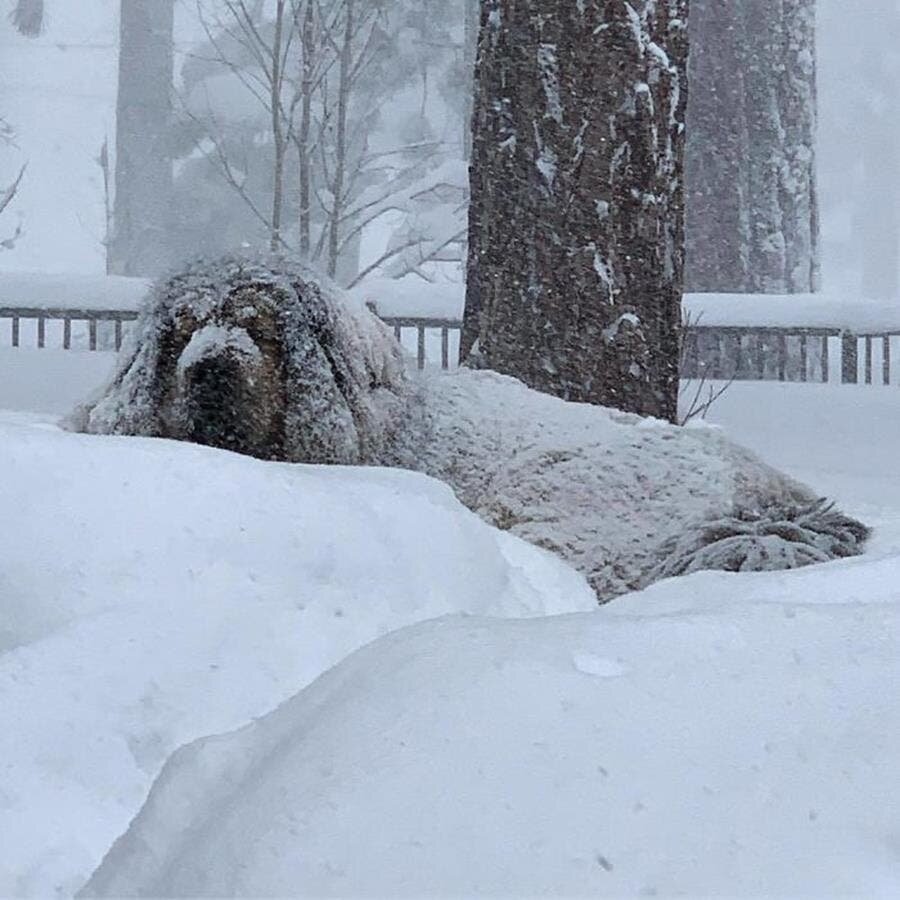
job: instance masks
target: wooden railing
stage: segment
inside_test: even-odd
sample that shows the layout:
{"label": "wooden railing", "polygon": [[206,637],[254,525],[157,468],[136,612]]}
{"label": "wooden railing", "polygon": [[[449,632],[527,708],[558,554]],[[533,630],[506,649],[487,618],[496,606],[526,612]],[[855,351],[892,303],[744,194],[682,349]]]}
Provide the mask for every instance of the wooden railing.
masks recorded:
{"label": "wooden railing", "polygon": [[462,334],[462,322],[458,320],[433,318],[401,317],[381,317],[385,324],[393,329],[395,338],[403,344],[404,329],[411,329],[415,331],[416,345],[416,357],[418,370],[423,370],[427,364],[426,351],[428,333],[433,332],[440,335],[441,368],[447,370],[451,368],[450,349],[452,333]]}
{"label": "wooden railing", "polygon": [[10,325],[11,346],[21,347],[21,321],[34,321],[36,325],[36,345],[40,350],[46,347],[47,323],[57,321],[62,323],[62,349],[72,349],[72,325],[76,322],[86,322],[88,330],[88,350],[98,351],[98,326],[102,323],[111,323],[113,328],[113,342],[116,352],[122,347],[124,325],[138,317],[135,311],[93,309],[55,308],[0,307],[0,321],[9,319]]}
{"label": "wooden railing", "polygon": [[857,333],[835,328],[732,326],[697,326],[686,329],[681,377],[688,379],[705,378],[712,380],[766,380],[800,382],[816,381],[828,384],[838,372],[841,382],[891,385],[893,372],[894,344],[900,340],[900,331]]}
{"label": "wooden railing", "polygon": [[[900,357],[900,330],[859,334],[836,328],[736,326],[708,326],[698,324],[689,326],[685,334],[682,374],[685,379],[734,380],[814,381],[826,383],[839,376],[843,383],[891,384],[893,380],[893,360]],[[61,348],[73,350],[73,323],[84,323],[87,329],[86,350],[121,349],[125,329],[137,316],[135,311],[107,309],[0,307],[0,323],[9,322],[10,343],[14,347],[23,347],[22,322],[31,322],[35,337],[32,346],[47,348],[48,323],[62,322]],[[383,321],[393,330],[394,336],[412,351],[419,369],[424,369],[429,362],[428,346],[434,344],[441,369],[452,369],[462,322],[456,319],[407,316],[382,316]],[[105,325],[109,333],[108,343],[99,341],[100,328]],[[413,338],[412,347],[408,340],[411,331]]]}

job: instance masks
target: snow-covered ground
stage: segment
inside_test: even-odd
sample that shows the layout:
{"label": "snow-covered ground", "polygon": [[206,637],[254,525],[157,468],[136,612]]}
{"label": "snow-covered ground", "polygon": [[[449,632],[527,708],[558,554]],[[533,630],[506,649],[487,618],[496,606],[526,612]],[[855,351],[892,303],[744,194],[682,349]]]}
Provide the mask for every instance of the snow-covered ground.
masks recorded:
{"label": "snow-covered ground", "polygon": [[896,896],[900,883],[900,769],[900,716],[895,687],[900,681],[900,614],[894,585],[860,599],[840,590],[822,593],[830,577],[824,572],[752,579],[711,573],[664,585],[591,614],[513,623],[452,617],[390,635],[355,655],[268,717],[233,734],[200,742],[173,756],[129,834],[112,850],[85,896],[613,896]]}
{"label": "snow-covered ground", "polygon": [[84,882],[115,837],[127,827],[168,754],[189,739],[238,726],[267,712],[357,647],[404,624],[456,612],[512,617],[595,608],[595,597],[583,580],[556,558],[490,528],[455,501],[449,488],[422,476],[394,470],[299,467],[257,461],[191,445],[141,439],[88,437],[60,432],[42,416],[7,413],[0,416],[0,507],[3,519],[0,564],[0,896],[70,894]]}
{"label": "snow-covered ground", "polygon": [[[80,887],[138,810],[170,752],[188,741],[235,729],[295,699],[235,735],[195,745],[173,757],[144,811],[91,884],[95,893],[518,894],[897,894],[900,889],[900,706],[900,485],[894,460],[900,440],[900,393],[896,388],[733,384],[709,418],[774,464],[808,481],[877,528],[867,557],[794,572],[737,576],[711,572],[666,582],[597,610],[583,581],[556,561],[481,524],[434,481],[403,472],[282,466],[164,441],[87,437],[59,432],[51,421],[65,407],[47,376],[41,398],[0,378],[0,404],[19,408],[0,414],[0,502],[5,526],[0,550],[0,895],[69,895]],[[363,643],[381,638],[304,690],[310,681]],[[591,612],[515,623],[493,619],[575,611]],[[406,625],[462,611],[478,617],[440,619],[387,635]]]}

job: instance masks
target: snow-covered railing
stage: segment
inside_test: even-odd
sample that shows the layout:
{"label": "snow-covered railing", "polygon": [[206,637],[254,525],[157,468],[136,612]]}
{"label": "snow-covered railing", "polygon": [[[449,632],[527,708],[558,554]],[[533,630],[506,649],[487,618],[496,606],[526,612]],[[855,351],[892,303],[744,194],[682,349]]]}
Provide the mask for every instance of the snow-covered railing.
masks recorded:
{"label": "snow-covered railing", "polygon": [[98,333],[101,324],[110,324],[112,333],[112,348],[104,348],[118,350],[122,347],[124,324],[136,319],[136,312],[129,310],[22,307],[0,307],[0,321],[8,320],[10,324],[10,344],[15,348],[22,346],[22,322],[34,323],[35,340],[34,345],[40,350],[47,346],[47,323],[58,322],[62,323],[61,348],[67,350],[72,349],[72,323],[86,323],[88,335],[87,350],[94,351],[99,349]]}
{"label": "snow-covered railing", "polygon": [[893,377],[892,360],[900,356],[900,329],[870,333],[861,333],[835,328],[732,326],[712,326],[694,324],[686,331],[681,376],[687,379],[777,381],[801,382],[812,381],[830,382],[835,375],[844,383],[891,384]]}
{"label": "snow-covered railing", "polygon": [[458,337],[463,329],[461,320],[432,318],[404,317],[382,317],[382,321],[393,329],[395,337],[402,345],[408,346],[403,332],[408,329],[415,333],[415,352],[418,369],[423,370],[428,362],[427,347],[429,335],[439,336],[440,344],[441,368],[447,370],[451,368],[451,341],[455,335],[458,348]]}
{"label": "snow-covered railing", "polygon": [[[893,383],[893,359],[900,359],[900,309],[842,303],[818,296],[785,298],[730,295],[689,295],[684,299],[688,323],[682,373],[685,378],[827,382],[839,379],[845,383]],[[71,279],[56,285],[52,277],[37,280],[21,277],[28,302],[19,305],[7,302],[12,298],[9,276],[0,275],[0,332],[0,345],[118,351],[147,282],[131,279],[82,279],[86,283],[74,285],[85,300],[72,305],[60,302],[63,288],[73,289]],[[381,317],[423,370],[431,362],[446,370],[455,367],[462,324],[458,316],[443,315],[387,314],[369,301],[369,306]],[[117,296],[123,301],[121,305],[102,304]],[[57,301],[52,303],[37,302],[38,296]]]}

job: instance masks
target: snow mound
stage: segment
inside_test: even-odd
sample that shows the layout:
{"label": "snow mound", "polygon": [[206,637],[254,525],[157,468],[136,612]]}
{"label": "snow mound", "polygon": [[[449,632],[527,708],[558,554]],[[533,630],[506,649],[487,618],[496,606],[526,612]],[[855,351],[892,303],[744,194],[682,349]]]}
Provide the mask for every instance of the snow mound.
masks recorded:
{"label": "snow mound", "polygon": [[[517,622],[447,618],[392,634],[358,652],[267,717],[232,734],[204,739],[174,753],[128,831],[113,847],[81,896],[800,896],[893,896],[898,884],[900,709],[889,686],[900,683],[900,559],[894,557],[892,589],[866,602],[856,596],[867,584],[867,562],[849,561],[831,568],[749,576],[708,573],[671,581],[590,614]],[[872,588],[886,584],[878,571]]]}
{"label": "snow mound", "polygon": [[584,580],[555,557],[490,528],[456,501],[449,488],[418,474],[403,471],[276,464],[185,443],[76,435],[6,414],[0,415],[0,503],[4,523],[0,560],[0,896],[48,896],[74,893],[135,814],[169,753],[184,743],[211,732],[236,728],[274,708],[348,653],[392,629],[451,612],[504,616],[524,616],[594,608],[596,600]]}
{"label": "snow mound", "polygon": [[116,376],[104,396],[74,417],[75,429],[94,433],[156,436],[187,440],[270,459],[347,464],[382,462],[406,408],[406,388],[401,351],[384,325],[360,304],[355,304],[308,270],[277,258],[263,261],[229,258],[195,264],[182,273],[160,282],[142,309]]}
{"label": "snow mound", "polygon": [[415,443],[420,469],[453,485],[462,502],[492,524],[557,553],[586,575],[602,600],[643,587],[662,577],[703,569],[755,571],[791,568],[860,553],[869,530],[823,504],[815,493],[767,465],[713,427],[682,428],[586,404],[569,403],[529,389],[516,380],[489,372],[462,369],[455,374],[426,377],[422,385],[424,414]]}

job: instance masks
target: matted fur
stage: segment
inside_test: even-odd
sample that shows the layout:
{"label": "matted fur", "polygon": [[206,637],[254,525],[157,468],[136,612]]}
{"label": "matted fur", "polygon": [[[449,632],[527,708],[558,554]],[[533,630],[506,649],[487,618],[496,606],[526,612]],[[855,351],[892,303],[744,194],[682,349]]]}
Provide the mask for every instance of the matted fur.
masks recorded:
{"label": "matted fur", "polygon": [[304,269],[280,260],[255,261],[229,257],[212,263],[198,263],[157,285],[143,309],[113,381],[100,398],[78,412],[72,423],[76,429],[94,433],[153,436],[194,441],[262,458],[302,462],[354,464],[383,462],[406,409],[408,390],[400,350],[383,324],[365,308],[352,308]]}
{"label": "matted fur", "polygon": [[789,569],[861,553],[869,529],[825,504],[813,491],[781,473],[730,440],[718,429],[699,427],[684,428],[596,406],[568,402],[531,390],[516,380],[488,371],[462,370],[455,374],[428,376],[421,387],[424,411],[415,441],[419,469],[452,485],[462,502],[492,524],[562,556],[587,577],[602,602],[660,579],[703,569],[750,571]]}

